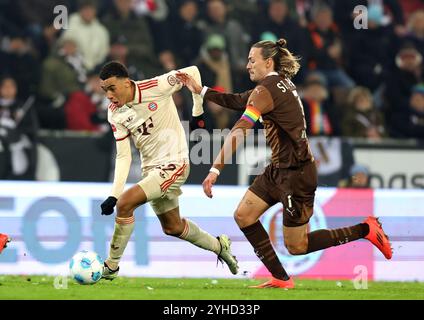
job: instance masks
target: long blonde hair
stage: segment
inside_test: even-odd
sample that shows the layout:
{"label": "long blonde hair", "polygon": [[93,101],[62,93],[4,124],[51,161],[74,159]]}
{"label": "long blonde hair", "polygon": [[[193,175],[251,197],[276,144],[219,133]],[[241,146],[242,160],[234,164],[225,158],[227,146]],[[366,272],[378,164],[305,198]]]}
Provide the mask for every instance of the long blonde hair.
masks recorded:
{"label": "long blonde hair", "polygon": [[268,40],[264,40],[256,43],[251,47],[257,48],[261,48],[261,54],[264,59],[272,58],[274,62],[275,66],[275,71],[279,74],[286,77],[291,78],[295,76],[300,69],[300,65],[299,63],[300,57],[293,55],[287,48],[287,41],[281,38],[275,42]]}

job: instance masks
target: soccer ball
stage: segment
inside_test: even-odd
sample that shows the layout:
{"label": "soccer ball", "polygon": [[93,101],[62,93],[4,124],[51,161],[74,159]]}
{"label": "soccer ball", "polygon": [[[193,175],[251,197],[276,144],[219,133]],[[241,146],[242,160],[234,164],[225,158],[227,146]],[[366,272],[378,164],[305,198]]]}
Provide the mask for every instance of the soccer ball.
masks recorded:
{"label": "soccer ball", "polygon": [[78,283],[84,285],[93,284],[100,280],[102,276],[103,270],[103,261],[100,256],[96,253],[92,251],[83,250],[75,254],[72,258],[69,265],[71,277]]}

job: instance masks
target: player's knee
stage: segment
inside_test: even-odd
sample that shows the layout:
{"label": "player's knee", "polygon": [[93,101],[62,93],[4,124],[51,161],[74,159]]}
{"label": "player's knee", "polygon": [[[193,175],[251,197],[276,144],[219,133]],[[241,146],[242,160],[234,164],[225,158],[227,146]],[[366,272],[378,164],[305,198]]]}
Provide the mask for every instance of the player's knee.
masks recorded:
{"label": "player's knee", "polygon": [[307,251],[307,244],[303,243],[296,244],[292,244],[286,243],[285,245],[288,251],[291,255],[302,255],[306,253]]}
{"label": "player's knee", "polygon": [[253,223],[250,220],[248,215],[243,212],[239,210],[236,210],[234,213],[234,218],[238,226],[241,228],[248,226]]}
{"label": "player's knee", "polygon": [[233,215],[235,221],[240,227],[240,223],[242,220],[242,218],[237,210],[236,210]]}
{"label": "player's knee", "polygon": [[118,216],[121,217],[129,217],[132,215],[133,211],[133,205],[124,199],[119,199],[116,205],[117,213]]}
{"label": "player's knee", "polygon": [[172,225],[162,226],[162,229],[165,234],[170,236],[174,236],[177,237],[181,235],[184,229],[184,225],[182,224],[180,225]]}

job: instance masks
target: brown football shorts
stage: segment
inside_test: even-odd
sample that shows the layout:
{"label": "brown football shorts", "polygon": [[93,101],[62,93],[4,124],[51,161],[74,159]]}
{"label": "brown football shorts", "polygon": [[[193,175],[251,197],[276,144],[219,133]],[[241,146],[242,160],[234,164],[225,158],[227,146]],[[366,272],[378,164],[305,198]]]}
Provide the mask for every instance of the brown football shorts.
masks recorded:
{"label": "brown football shorts", "polygon": [[251,191],[271,206],[279,202],[283,203],[283,224],[287,227],[295,227],[303,225],[309,222],[309,220],[313,213],[313,208],[315,193],[317,186],[317,170],[315,161],[311,161],[298,168],[279,168],[278,165],[272,164],[267,166],[264,173],[256,177],[249,189]]}

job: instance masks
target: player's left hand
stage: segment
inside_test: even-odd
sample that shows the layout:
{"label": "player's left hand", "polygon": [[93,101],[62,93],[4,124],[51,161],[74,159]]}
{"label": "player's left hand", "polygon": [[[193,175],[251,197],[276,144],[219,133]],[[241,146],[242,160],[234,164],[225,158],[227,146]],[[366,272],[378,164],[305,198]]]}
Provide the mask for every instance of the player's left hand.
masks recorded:
{"label": "player's left hand", "polygon": [[216,173],[210,172],[206,178],[203,182],[203,189],[205,194],[210,198],[212,198],[213,197],[212,192],[212,185],[215,184],[216,181],[218,176]]}
{"label": "player's left hand", "polygon": [[117,202],[117,198],[113,197],[114,196],[109,196],[101,205],[101,210],[102,210],[101,214],[104,215],[109,215],[113,213],[115,207]]}

